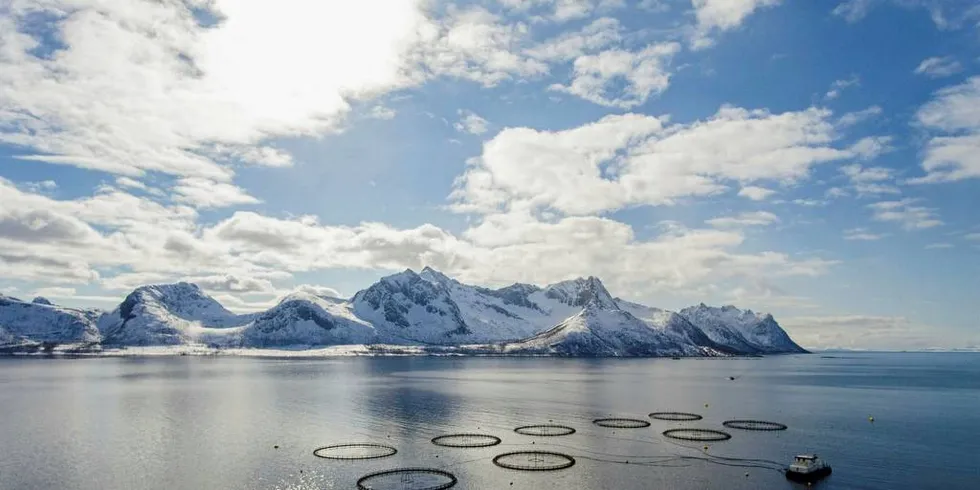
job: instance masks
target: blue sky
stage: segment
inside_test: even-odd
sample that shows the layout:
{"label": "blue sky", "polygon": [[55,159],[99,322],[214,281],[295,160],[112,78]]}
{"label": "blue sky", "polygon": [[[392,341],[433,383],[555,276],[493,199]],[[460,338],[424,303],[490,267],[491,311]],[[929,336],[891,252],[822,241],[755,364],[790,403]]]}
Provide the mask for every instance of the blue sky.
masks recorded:
{"label": "blue sky", "polygon": [[494,286],[520,281],[542,284],[583,275],[598,275],[614,294],[673,310],[697,302],[726,303],[773,312],[795,338],[812,347],[915,349],[980,347],[980,317],[969,305],[980,289],[980,9],[969,1],[855,0],[836,2],[693,0],[628,2],[613,0],[492,0],[465,2],[375,0],[346,6],[319,2],[103,2],[13,2],[0,9],[0,267],[0,293],[28,297],[39,293],[63,304],[111,307],[137,284],[194,280],[234,310],[259,310],[294,288],[333,289],[346,296],[393,271],[432,265],[466,282]]}

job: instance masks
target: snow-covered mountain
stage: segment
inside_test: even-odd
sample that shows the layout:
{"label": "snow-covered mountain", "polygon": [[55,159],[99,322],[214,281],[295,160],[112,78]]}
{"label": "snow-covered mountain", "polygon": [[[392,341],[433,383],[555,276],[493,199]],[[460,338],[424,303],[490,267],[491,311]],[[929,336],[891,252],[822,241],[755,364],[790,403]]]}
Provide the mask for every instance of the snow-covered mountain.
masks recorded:
{"label": "snow-covered mountain", "polygon": [[700,329],[712,340],[720,344],[724,344],[744,353],[801,353],[807,351],[794,342],[770,314],[756,313],[751,310],[741,310],[731,305],[712,307],[702,304],[682,309],[679,313]]}
{"label": "snow-covered mountain", "polygon": [[104,345],[177,345],[189,343],[226,343],[239,332],[235,330],[221,331],[230,327],[242,326],[256,315],[237,315],[229,311],[194,284],[182,282],[171,284],[142,286],[131,292],[115,310],[99,318],[98,327],[102,334]]}
{"label": "snow-covered mountain", "polygon": [[523,341],[505,344],[503,352],[546,354],[569,356],[636,357],[651,356],[703,356],[724,355],[722,351],[686,342],[660,326],[643,321],[627,311],[618,307],[610,298],[610,302],[598,301],[588,301],[581,311],[550,329]]}
{"label": "snow-covered mountain", "polygon": [[356,317],[349,302],[339,299],[298,292],[285,297],[273,308],[256,316],[254,320],[242,327],[241,336],[241,345],[245,347],[285,347],[356,344],[368,344],[377,342],[377,335],[372,324]]}
{"label": "snow-covered mountain", "polygon": [[5,296],[0,296],[0,328],[4,331],[3,336],[9,342],[18,339],[39,342],[74,343],[100,342],[100,333],[95,322],[97,312],[56,306],[35,301],[29,303]]}
{"label": "snow-covered mountain", "polygon": [[520,283],[497,289],[465,285],[427,266],[419,273],[409,270],[388,276],[347,300],[299,292],[288,295],[268,311],[246,315],[235,315],[195,285],[186,283],[143,286],[133,291],[113,312],[104,313],[53,306],[41,297],[29,303],[0,296],[0,344],[31,342],[102,342],[105,346],[203,345],[215,348],[301,348],[357,344],[391,344],[425,346],[441,349],[465,346],[467,352],[593,356],[703,356],[791,352],[803,352],[770,316],[729,307],[713,308],[701,305],[677,313],[614,298],[598,278],[592,277],[564,281],[543,287]]}

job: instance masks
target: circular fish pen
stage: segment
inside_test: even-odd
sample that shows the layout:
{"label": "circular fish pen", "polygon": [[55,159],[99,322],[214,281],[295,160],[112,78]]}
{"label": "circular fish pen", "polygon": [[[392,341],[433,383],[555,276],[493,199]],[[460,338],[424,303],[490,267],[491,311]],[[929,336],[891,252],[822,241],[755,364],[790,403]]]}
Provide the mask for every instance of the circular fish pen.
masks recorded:
{"label": "circular fish pen", "polygon": [[432,438],[431,442],[436,445],[440,446],[458,448],[474,448],[495,446],[501,443],[501,439],[495,436],[483,434],[462,433],[458,434],[451,434],[439,436]]}
{"label": "circular fish pen", "polygon": [[317,457],[326,459],[345,460],[357,460],[382,458],[391,456],[397,453],[397,449],[391,446],[381,444],[369,443],[350,443],[346,444],[339,444],[320,447],[315,449],[312,453]]}
{"label": "circular fish pen", "polygon": [[728,428],[753,431],[780,431],[785,430],[789,427],[783,424],[775,422],[758,420],[729,420],[723,422],[723,425]]}
{"label": "circular fish pen", "polygon": [[648,427],[652,424],[648,421],[639,419],[623,418],[602,418],[593,420],[593,424],[602,427],[612,428],[631,429]]}
{"label": "circular fish pen", "polygon": [[492,461],[496,465],[503,468],[522,471],[554,471],[569,468],[575,464],[575,460],[572,456],[561,453],[546,451],[518,451],[501,454],[494,457]]}
{"label": "circular fish pen", "polygon": [[571,427],[560,425],[545,424],[541,425],[533,425],[523,426],[513,429],[516,433],[529,436],[548,437],[566,436],[576,433],[575,429]]}
{"label": "circular fish pen", "polygon": [[659,420],[672,421],[694,421],[701,420],[703,417],[699,414],[683,412],[654,412],[649,414],[649,417]]}
{"label": "circular fish pen", "polygon": [[731,438],[731,435],[725,432],[711,429],[683,428],[665,430],[662,434],[668,438],[692,441],[714,442],[727,440]]}
{"label": "circular fish pen", "polygon": [[443,490],[453,487],[457,482],[457,478],[451,473],[442,470],[429,468],[398,468],[372,473],[361,477],[356,483],[358,490]]}

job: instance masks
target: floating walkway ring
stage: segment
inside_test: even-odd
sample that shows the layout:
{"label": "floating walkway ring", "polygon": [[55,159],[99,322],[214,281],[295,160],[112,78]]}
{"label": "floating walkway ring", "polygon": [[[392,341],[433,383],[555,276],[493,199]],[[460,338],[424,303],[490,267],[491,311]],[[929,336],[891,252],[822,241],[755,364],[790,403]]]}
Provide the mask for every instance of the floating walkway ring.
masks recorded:
{"label": "floating walkway ring", "polygon": [[456,485],[457,479],[453,474],[442,470],[431,468],[398,468],[372,473],[364,476],[357,480],[356,485],[359,490],[375,490],[388,489],[411,490],[442,490],[450,488]]}
{"label": "floating walkway ring", "polygon": [[662,434],[669,438],[693,441],[701,441],[708,442],[729,440],[732,436],[726,432],[710,429],[683,428],[665,430]]}
{"label": "floating walkway ring", "polygon": [[546,451],[518,451],[501,454],[494,457],[492,461],[496,465],[503,468],[522,471],[554,471],[568,468],[574,465],[576,461],[572,456],[561,453]]}
{"label": "floating walkway ring", "polygon": [[784,424],[774,422],[758,420],[730,420],[722,422],[724,426],[729,428],[754,431],[777,431],[786,430],[788,427]]}
{"label": "floating walkway ring", "polygon": [[488,447],[497,445],[501,443],[501,439],[495,436],[483,434],[467,433],[461,433],[459,434],[450,434],[435,437],[431,439],[432,443],[439,446],[461,448],[469,448]]}
{"label": "floating walkway ring", "polygon": [[659,420],[674,421],[694,421],[701,420],[703,417],[699,414],[683,412],[654,412],[649,414],[649,417]]}
{"label": "floating walkway ring", "polygon": [[622,418],[601,418],[593,420],[594,424],[601,427],[629,429],[636,428],[643,428],[648,427],[652,424],[648,421],[640,419]]}
{"label": "floating walkway ring", "polygon": [[347,460],[376,459],[391,456],[397,453],[397,449],[391,446],[373,443],[348,443],[325,446],[317,448],[312,452],[315,456],[326,459]]}
{"label": "floating walkway ring", "polygon": [[531,425],[518,427],[514,429],[515,432],[523,435],[545,437],[567,436],[576,433],[575,429],[571,427],[561,425],[545,424],[540,425]]}

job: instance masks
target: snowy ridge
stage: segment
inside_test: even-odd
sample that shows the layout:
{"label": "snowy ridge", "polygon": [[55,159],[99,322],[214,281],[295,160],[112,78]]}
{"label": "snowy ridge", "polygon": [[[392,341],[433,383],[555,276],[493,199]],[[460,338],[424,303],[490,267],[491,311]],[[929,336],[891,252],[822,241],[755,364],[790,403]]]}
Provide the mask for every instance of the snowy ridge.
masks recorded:
{"label": "snowy ridge", "polygon": [[741,310],[734,306],[712,307],[702,304],[681,310],[680,314],[698,327],[715,342],[731,346],[742,352],[751,353],[801,353],[806,351],[794,342],[790,338],[770,314],[756,313],[751,310]]}
{"label": "snowy ridge", "polygon": [[568,280],[542,287],[519,283],[497,289],[466,285],[426,266],[420,273],[408,270],[385,277],[348,300],[298,292],[288,295],[268,311],[236,316],[194,284],[182,283],[138,287],[111,313],[57,307],[39,299],[29,303],[0,296],[0,345],[46,342],[62,343],[99,342],[108,347],[188,348],[192,352],[240,351],[254,349],[341,351],[330,346],[361,346],[347,350],[373,355],[430,354],[494,354],[588,356],[712,356],[792,352],[803,352],[770,316],[730,307],[714,308],[701,305],[677,313],[614,298],[597,277]]}
{"label": "snowy ridge", "polygon": [[29,303],[5,296],[0,296],[0,327],[3,331],[0,335],[9,342],[20,341],[70,343],[80,343],[99,342],[102,338],[94,320],[95,313],[90,311],[61,307],[34,301]]}

